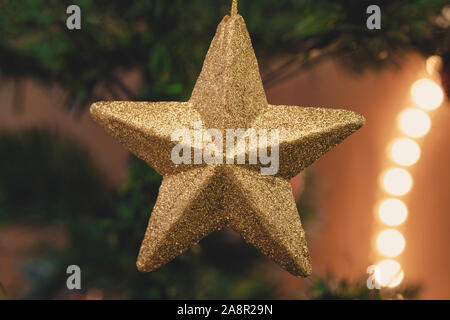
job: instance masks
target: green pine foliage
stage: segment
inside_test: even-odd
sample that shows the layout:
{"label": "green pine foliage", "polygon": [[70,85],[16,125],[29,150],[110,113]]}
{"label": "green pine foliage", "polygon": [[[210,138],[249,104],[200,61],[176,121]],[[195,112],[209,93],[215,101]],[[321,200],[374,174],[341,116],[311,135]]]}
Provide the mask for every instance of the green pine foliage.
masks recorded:
{"label": "green pine foliage", "polygon": [[367,278],[362,278],[352,282],[346,279],[340,279],[328,272],[324,277],[313,277],[311,287],[309,291],[309,298],[319,300],[374,300],[387,299],[394,300],[417,299],[421,289],[421,285],[409,284],[403,284],[398,288],[393,289],[385,288],[378,290],[369,290],[367,287]]}
{"label": "green pine foliage", "polygon": [[[13,1],[1,0],[0,5],[0,67],[2,76],[17,78],[30,75],[41,81],[60,84],[68,92],[67,105],[74,107],[85,107],[91,102],[102,98],[95,95],[95,87],[100,84],[106,84],[112,92],[123,91],[133,98],[155,101],[187,99],[200,70],[204,56],[220,19],[230,11],[231,0],[210,1],[206,0],[175,1],[155,0],[129,1],[85,0],[70,1],[52,0],[33,0]],[[258,56],[263,66],[265,85],[269,86],[302,69],[330,57],[338,58],[352,70],[360,71],[370,67],[379,67],[399,63],[405,52],[416,51],[427,56],[448,49],[443,39],[446,31],[434,24],[434,18],[439,15],[447,0],[391,0],[387,1],[351,0],[239,0],[239,11],[245,18]],[[141,92],[135,97],[116,75],[116,70],[138,70],[142,73],[144,86]],[[82,30],[70,32],[66,27],[66,8],[71,4],[79,5],[82,12]],[[367,7],[377,2],[382,8],[382,30],[376,31],[366,29]],[[284,62],[274,70],[266,64],[274,58]]]}

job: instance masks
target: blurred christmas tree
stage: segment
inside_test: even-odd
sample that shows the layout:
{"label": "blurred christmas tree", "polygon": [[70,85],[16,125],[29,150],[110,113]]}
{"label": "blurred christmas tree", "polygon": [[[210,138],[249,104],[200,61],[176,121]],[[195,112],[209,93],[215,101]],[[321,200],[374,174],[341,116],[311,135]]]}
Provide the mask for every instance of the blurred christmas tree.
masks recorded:
{"label": "blurred christmas tree", "polygon": [[[133,158],[128,180],[119,190],[111,190],[84,153],[67,140],[50,133],[37,131],[16,135],[3,134],[0,139],[1,166],[0,179],[0,224],[13,220],[36,224],[58,224],[66,230],[71,242],[64,251],[49,247],[40,248],[40,259],[47,261],[48,269],[28,270],[35,277],[31,298],[52,298],[63,289],[66,277],[65,268],[75,262],[82,267],[86,292],[93,287],[108,290],[126,298],[270,298],[275,290],[256,272],[261,256],[253,249],[226,233],[215,234],[167,266],[151,274],[139,274],[134,264],[140,242],[159,188],[160,177],[141,161]],[[200,71],[203,59],[218,22],[229,10],[230,0],[212,1],[205,0],[175,1],[153,0],[131,1],[82,0],[76,1],[46,0],[1,1],[0,6],[0,77],[16,81],[16,100],[19,110],[23,78],[29,77],[46,84],[56,84],[65,90],[66,98],[62,105],[81,110],[94,101],[104,99],[97,89],[103,85],[113,97],[126,95],[128,99],[156,101],[171,100],[186,100]],[[424,55],[448,54],[448,25],[434,22],[444,19],[441,12],[447,0],[376,1],[346,0],[270,0],[248,1],[241,0],[239,10],[246,20],[262,68],[263,78],[267,87],[327,58],[340,59],[349,70],[356,71],[399,64],[404,53],[414,51]],[[372,4],[380,4],[383,16],[382,31],[371,31],[366,28],[366,8]],[[66,8],[72,4],[78,4],[82,11],[82,30],[69,32],[66,27]],[[139,71],[143,86],[136,95],[117,73],[124,70]],[[325,280],[320,296],[335,297]],[[372,298],[348,289],[347,298]],[[314,215],[313,205],[308,204],[308,215]]]}
{"label": "blurred christmas tree", "polygon": [[87,292],[93,288],[98,288],[125,298],[266,298],[270,296],[271,286],[251,271],[261,257],[254,249],[226,233],[215,234],[170,264],[151,274],[143,274],[138,271],[135,264],[138,249],[148,221],[148,215],[155,201],[161,177],[140,160],[133,159],[129,179],[118,192],[107,186],[84,152],[68,140],[47,132],[33,131],[20,134],[0,136],[0,166],[8,170],[0,170],[0,223],[18,221],[39,226],[51,224],[60,226],[66,230],[70,238],[70,244],[63,250],[47,246],[38,248],[39,258],[26,266],[26,270],[31,277],[34,290],[29,298],[45,298],[54,297],[65,287],[67,266],[75,263],[81,267],[83,274],[83,291]]}

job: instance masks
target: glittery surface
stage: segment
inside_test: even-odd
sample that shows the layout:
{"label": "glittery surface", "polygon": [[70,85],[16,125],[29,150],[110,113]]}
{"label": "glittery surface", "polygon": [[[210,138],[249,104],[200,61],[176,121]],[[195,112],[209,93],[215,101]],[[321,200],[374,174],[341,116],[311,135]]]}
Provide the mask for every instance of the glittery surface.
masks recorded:
{"label": "glittery surface", "polygon": [[[227,227],[232,229],[293,275],[304,276],[311,274],[311,265],[304,232],[296,207],[289,180],[362,126],[365,120],[361,115],[345,110],[268,105],[264,91],[256,58],[244,20],[238,13],[224,18],[218,28],[207,55],[200,75],[189,102],[96,102],[91,108],[92,117],[132,152],[158,171],[164,177],[137,260],[139,270],[147,272],[157,269],[188,249],[212,232]],[[194,121],[202,120],[205,129],[214,128],[220,130],[246,128],[279,130],[280,168],[276,176],[263,176],[260,172],[261,165],[228,165],[224,164],[176,165],[171,161],[171,150],[178,142],[171,142],[171,135],[175,130],[184,128],[193,129]]]}

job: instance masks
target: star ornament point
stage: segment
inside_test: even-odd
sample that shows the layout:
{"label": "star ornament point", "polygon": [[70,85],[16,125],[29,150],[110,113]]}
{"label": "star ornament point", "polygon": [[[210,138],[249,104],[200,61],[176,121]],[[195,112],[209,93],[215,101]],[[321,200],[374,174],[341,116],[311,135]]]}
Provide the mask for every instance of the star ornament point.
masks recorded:
{"label": "star ornament point", "polygon": [[[137,260],[137,266],[140,271],[149,272],[158,269],[188,249],[213,232],[225,228],[230,228],[240,234],[245,241],[253,245],[291,274],[304,277],[310,275],[312,270],[305,235],[292,193],[290,180],[335,146],[364,125],[364,117],[354,112],[345,110],[272,105],[268,104],[260,76],[258,65],[244,19],[238,13],[225,17],[219,25],[204,62],[203,67],[189,102],[98,102],[91,106],[91,117],[138,157],[146,162],[164,177]],[[261,165],[243,165],[222,163],[204,164],[176,164],[172,161],[171,152],[176,145],[171,136],[173,132],[181,128],[194,129],[194,124],[200,121],[208,129],[215,129],[223,133],[230,128],[278,130],[279,170],[273,175],[264,175],[260,173]],[[270,150],[276,146],[269,143]]]}

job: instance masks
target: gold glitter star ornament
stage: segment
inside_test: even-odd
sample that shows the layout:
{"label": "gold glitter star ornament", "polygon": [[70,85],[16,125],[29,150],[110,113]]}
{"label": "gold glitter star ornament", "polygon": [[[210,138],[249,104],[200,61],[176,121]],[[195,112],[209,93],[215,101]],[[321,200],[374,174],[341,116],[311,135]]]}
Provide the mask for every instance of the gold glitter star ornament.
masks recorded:
{"label": "gold glitter star ornament", "polygon": [[[365,120],[361,115],[345,110],[269,105],[267,101],[260,76],[258,65],[244,20],[237,12],[235,1],[231,15],[225,17],[219,25],[190,100],[185,102],[98,102],[91,106],[91,114],[94,119],[138,157],[145,161],[164,177],[137,260],[137,268],[144,272],[152,271],[164,265],[197,243],[212,232],[225,228],[231,228],[283,268],[296,276],[307,276],[311,274],[311,264],[305,237],[289,181],[305,168],[361,127]],[[227,129],[279,130],[278,141],[272,140],[268,143],[271,150],[279,149],[279,170],[273,175],[261,175],[262,164],[227,164],[226,159],[210,164],[175,164],[171,157],[172,151],[179,141],[172,141],[172,134],[183,127],[192,131],[200,120],[207,129],[213,129],[225,135]],[[243,151],[248,159],[250,146]]]}

